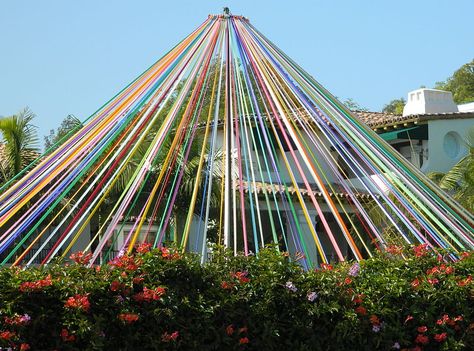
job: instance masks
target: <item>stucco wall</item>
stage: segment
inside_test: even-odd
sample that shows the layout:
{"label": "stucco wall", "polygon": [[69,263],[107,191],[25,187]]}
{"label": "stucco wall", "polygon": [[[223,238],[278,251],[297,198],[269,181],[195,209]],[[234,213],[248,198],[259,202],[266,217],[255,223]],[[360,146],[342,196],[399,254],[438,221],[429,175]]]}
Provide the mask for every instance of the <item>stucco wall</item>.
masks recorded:
{"label": "stucco wall", "polygon": [[463,141],[466,137],[466,133],[469,128],[474,126],[474,119],[457,119],[453,120],[434,120],[428,121],[428,133],[429,137],[428,146],[428,159],[420,169],[425,173],[436,171],[446,172],[463,157],[467,153],[467,149]]}

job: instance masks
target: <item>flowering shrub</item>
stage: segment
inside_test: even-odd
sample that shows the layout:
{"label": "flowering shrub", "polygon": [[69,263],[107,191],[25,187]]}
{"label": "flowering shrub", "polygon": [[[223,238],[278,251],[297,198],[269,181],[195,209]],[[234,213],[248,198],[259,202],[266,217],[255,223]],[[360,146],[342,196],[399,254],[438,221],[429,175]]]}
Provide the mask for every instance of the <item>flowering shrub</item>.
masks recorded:
{"label": "flowering shrub", "polygon": [[134,254],[121,256],[105,266],[88,268],[89,254],[78,253],[70,257],[74,264],[66,265],[59,262],[46,267],[28,269],[2,268],[0,274],[0,349],[27,350],[332,350],[474,350],[474,283],[472,279],[474,255],[465,254],[455,263],[433,255],[426,244],[412,248],[392,247],[370,259],[358,263],[322,264],[318,270],[305,271],[285,253],[279,253],[273,248],[261,250],[258,256],[237,256],[216,248],[212,261],[202,266],[192,254],[183,255],[172,249],[150,250],[150,245],[140,245]]}

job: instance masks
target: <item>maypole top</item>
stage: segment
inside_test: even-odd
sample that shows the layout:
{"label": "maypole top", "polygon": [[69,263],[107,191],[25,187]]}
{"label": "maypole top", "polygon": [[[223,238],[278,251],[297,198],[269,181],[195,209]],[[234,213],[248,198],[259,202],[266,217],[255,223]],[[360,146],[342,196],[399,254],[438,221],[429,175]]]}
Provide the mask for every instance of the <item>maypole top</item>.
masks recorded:
{"label": "maypole top", "polygon": [[224,17],[230,17],[231,13],[230,15],[230,11],[229,7],[224,7],[223,9],[223,13]]}

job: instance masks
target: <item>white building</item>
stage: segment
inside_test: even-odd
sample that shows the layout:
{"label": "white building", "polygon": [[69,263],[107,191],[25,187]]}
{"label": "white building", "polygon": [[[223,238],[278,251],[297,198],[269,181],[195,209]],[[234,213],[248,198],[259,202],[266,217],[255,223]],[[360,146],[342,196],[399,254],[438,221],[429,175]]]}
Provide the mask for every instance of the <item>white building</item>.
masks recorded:
{"label": "white building", "polygon": [[469,128],[474,127],[474,102],[458,106],[454,104],[451,93],[433,89],[419,89],[409,93],[403,115],[367,112],[357,112],[361,119],[387,141],[407,159],[426,173],[433,171],[445,172],[452,168],[467,152],[467,148],[463,141]]}

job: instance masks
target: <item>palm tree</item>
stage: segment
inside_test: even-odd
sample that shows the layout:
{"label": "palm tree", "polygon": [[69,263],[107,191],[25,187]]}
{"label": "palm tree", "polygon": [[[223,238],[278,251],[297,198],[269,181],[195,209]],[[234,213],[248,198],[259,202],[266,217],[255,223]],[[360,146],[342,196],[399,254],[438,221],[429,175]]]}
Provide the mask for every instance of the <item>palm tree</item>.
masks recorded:
{"label": "palm tree", "polygon": [[6,117],[0,119],[0,132],[2,136],[2,148],[1,152],[3,153],[0,166],[1,170],[0,176],[2,177],[1,182],[6,182],[11,179],[38,157],[38,138],[36,128],[32,123],[35,115],[29,108],[25,108],[18,113],[14,115]]}
{"label": "palm tree", "polygon": [[468,130],[465,141],[468,153],[446,173],[438,172],[432,172],[428,174],[429,178],[436,182],[441,188],[452,194],[453,198],[455,199],[469,211],[474,214],[474,127],[472,127]]}

